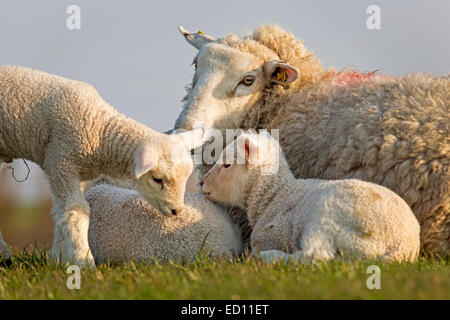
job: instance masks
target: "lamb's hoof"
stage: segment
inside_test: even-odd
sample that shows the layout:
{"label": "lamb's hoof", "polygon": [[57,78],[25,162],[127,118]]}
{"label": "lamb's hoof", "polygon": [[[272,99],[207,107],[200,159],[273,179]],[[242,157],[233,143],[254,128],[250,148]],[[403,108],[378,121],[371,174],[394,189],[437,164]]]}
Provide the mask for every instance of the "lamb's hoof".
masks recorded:
{"label": "lamb's hoof", "polygon": [[65,259],[56,259],[54,260],[66,266],[74,265],[80,267],[81,269],[92,270],[96,269],[96,265],[93,259],[79,259],[75,260]]}
{"label": "lamb's hoof", "polygon": [[96,264],[94,260],[92,259],[85,259],[87,260],[79,261],[78,260],[77,266],[78,264],[81,268],[91,270],[95,270],[96,268]]}
{"label": "lamb's hoof", "polygon": [[10,258],[6,258],[8,259],[0,259],[0,267],[8,268],[12,266],[12,259]]}
{"label": "lamb's hoof", "polygon": [[256,256],[266,263],[277,263],[275,262],[287,263],[289,258],[288,254],[282,251],[278,250],[267,250],[265,251],[260,251]]}
{"label": "lamb's hoof", "polygon": [[58,249],[54,247],[51,252],[51,257],[54,262],[62,264],[64,266],[75,265],[83,269],[95,269],[96,267],[94,259],[89,249],[88,254],[78,254],[74,249],[70,255],[66,254],[61,254],[62,250]]}
{"label": "lamb's hoof", "polygon": [[308,262],[307,258],[305,258],[301,251],[297,251],[289,255],[288,259],[290,263],[306,263]]}

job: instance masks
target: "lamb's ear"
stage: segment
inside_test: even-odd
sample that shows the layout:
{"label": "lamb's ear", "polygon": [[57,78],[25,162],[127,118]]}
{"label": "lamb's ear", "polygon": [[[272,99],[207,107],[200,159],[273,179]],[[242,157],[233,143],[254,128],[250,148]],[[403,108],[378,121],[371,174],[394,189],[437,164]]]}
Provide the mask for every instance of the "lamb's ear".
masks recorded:
{"label": "lamb's ear", "polygon": [[135,155],[135,175],[138,180],[144,175],[150,171],[158,166],[158,162],[159,156],[158,151],[148,145],[144,145],[138,149]]}
{"label": "lamb's ear", "polygon": [[298,75],[298,70],[294,67],[280,61],[276,60],[272,60],[264,64],[263,68],[265,76],[269,78],[271,82],[282,84],[287,84],[291,83],[297,79]]}
{"label": "lamb's ear", "polygon": [[215,39],[206,34],[201,31],[199,31],[196,33],[190,32],[185,29],[181,26],[179,26],[179,30],[183,36],[184,36],[188,43],[189,43],[195,47],[195,48],[199,49],[205,45],[205,44],[216,41]]}
{"label": "lamb's ear", "polygon": [[185,150],[189,151],[201,146],[211,137],[211,131],[207,129],[203,128],[197,128],[192,130],[174,135],[173,134],[174,139],[175,139],[184,146]]}
{"label": "lamb's ear", "polygon": [[237,147],[237,151],[239,155],[239,157],[245,159],[245,163],[248,164],[257,164],[259,157],[259,146],[257,142],[254,137],[244,134],[240,136],[239,136],[237,140],[236,139]]}

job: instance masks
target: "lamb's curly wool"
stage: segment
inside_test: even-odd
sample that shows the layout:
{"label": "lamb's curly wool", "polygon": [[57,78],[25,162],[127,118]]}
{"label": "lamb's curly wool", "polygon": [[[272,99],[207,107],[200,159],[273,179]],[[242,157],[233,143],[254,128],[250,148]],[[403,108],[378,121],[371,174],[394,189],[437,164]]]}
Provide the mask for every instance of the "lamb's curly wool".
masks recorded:
{"label": "lamb's curly wool", "polygon": [[[251,246],[256,252],[275,249],[282,250],[289,248],[291,252],[300,249],[303,257],[326,260],[341,257],[345,259],[369,259],[380,258],[387,261],[413,261],[418,257],[420,246],[420,227],[412,211],[401,198],[388,189],[375,184],[353,179],[331,181],[310,179],[293,181],[289,184],[282,185],[271,179],[261,179],[254,187],[250,196],[247,212],[250,223],[253,229],[251,236]],[[267,198],[272,200],[267,204]]]}
{"label": "lamb's curly wool", "polygon": [[[186,181],[193,167],[192,160],[187,152],[191,133],[169,136],[155,131],[121,114],[104,101],[94,88],[88,84],[25,68],[4,66],[0,68],[0,162],[9,162],[16,158],[24,158],[35,162],[43,169],[49,181],[54,198],[56,227],[54,243],[52,251],[55,257],[67,262],[93,265],[93,260],[89,250],[87,237],[89,218],[89,207],[86,202],[80,185],[82,181],[95,179],[102,173],[115,177],[130,179],[134,187],[149,201],[154,204],[159,204],[159,209],[165,214],[172,215],[171,211],[181,211]],[[152,174],[164,180],[165,186],[154,182]],[[4,244],[0,237],[0,245]]]}
{"label": "lamb's curly wool", "polygon": [[[253,230],[251,234],[251,247],[255,253],[270,250],[295,251],[299,250],[303,258],[325,260],[337,258],[352,259],[369,259],[380,258],[387,261],[413,261],[418,257],[420,246],[420,228],[417,220],[406,202],[389,189],[375,184],[354,179],[338,180],[295,179],[284,157],[277,147],[272,147],[278,144],[273,138],[258,137],[254,134],[242,134],[237,141],[247,139],[246,148],[248,152],[246,164],[232,164],[225,170],[222,164],[216,164],[203,178],[202,191],[212,200],[231,205],[237,205],[246,209],[249,221]],[[226,159],[226,153],[233,151],[236,143],[232,143],[224,152],[220,159]],[[258,152],[263,152],[262,157],[253,156]],[[237,186],[230,190],[229,186]]]}
{"label": "lamb's curly wool", "polygon": [[[182,214],[172,218],[163,217],[151,206],[140,197],[138,193],[132,190],[101,183],[99,180],[94,187],[87,192],[86,197],[91,209],[91,217],[89,231],[89,242],[91,250],[97,263],[113,262],[117,263],[130,261],[151,262],[155,260],[160,261],[192,261],[197,257],[203,247],[204,252],[217,256],[229,256],[240,252],[242,244],[239,229],[233,225],[230,218],[225,211],[199,194],[190,194],[186,196],[184,209]],[[108,179],[106,183],[112,183]]]}
{"label": "lamb's curly wool", "polygon": [[[356,178],[380,184],[398,193],[410,206],[421,224],[421,240],[424,251],[445,256],[450,255],[450,77],[418,74],[401,77],[382,76],[372,73],[364,74],[350,70],[337,71],[324,69],[315,55],[290,33],[278,26],[259,26],[253,33],[242,38],[232,35],[217,40],[217,44],[210,43],[204,50],[212,50],[214,45],[226,45],[239,52],[251,53],[257,62],[278,59],[295,67],[299,72],[298,79],[287,86],[268,84],[262,91],[257,101],[240,107],[233,117],[242,121],[236,127],[259,129],[280,129],[280,141],[291,169],[297,178],[310,178],[333,179]],[[250,231],[245,225],[244,214],[234,211],[235,220],[244,226],[244,235]],[[221,129],[221,121],[226,121],[228,115],[216,119],[211,109],[210,122]],[[189,103],[189,111],[179,116],[186,118],[185,123],[189,123],[189,117],[195,114],[194,103]],[[208,100],[202,98],[202,105],[211,105]],[[209,59],[214,62],[215,56],[211,55]],[[243,113],[239,118],[236,113]]]}

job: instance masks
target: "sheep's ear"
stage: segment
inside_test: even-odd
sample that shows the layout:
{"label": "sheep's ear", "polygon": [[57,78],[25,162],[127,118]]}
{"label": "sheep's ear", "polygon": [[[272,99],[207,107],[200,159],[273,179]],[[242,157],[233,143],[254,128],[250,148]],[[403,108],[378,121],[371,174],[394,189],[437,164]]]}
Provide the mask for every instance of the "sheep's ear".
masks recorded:
{"label": "sheep's ear", "polygon": [[276,60],[272,60],[264,64],[263,68],[265,76],[269,78],[271,82],[282,84],[287,84],[291,83],[296,80],[298,76],[298,72],[296,68],[280,61]]}
{"label": "sheep's ear", "polygon": [[215,39],[206,34],[201,31],[199,31],[196,33],[190,32],[185,29],[181,26],[179,26],[179,30],[183,36],[184,36],[188,43],[189,43],[195,47],[195,48],[199,49],[205,45],[205,44],[216,41]]}
{"label": "sheep's ear", "polygon": [[135,175],[138,180],[144,175],[150,171],[158,166],[158,162],[159,156],[158,151],[147,145],[145,145],[138,149],[135,155]]}
{"label": "sheep's ear", "polygon": [[192,130],[185,132],[173,135],[174,139],[175,139],[184,146],[185,150],[189,151],[201,146],[211,137],[211,131],[207,129],[203,128],[197,128]]}

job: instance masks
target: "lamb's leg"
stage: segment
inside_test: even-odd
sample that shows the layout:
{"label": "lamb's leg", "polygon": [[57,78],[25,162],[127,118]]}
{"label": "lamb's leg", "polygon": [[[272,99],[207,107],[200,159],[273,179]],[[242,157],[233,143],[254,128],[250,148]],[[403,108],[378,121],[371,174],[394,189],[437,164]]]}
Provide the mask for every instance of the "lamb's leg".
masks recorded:
{"label": "lamb's leg", "polygon": [[1,265],[5,265],[7,266],[11,265],[11,256],[9,251],[7,245],[3,239],[1,232],[0,233],[0,267]]}
{"label": "lamb's leg", "polygon": [[7,164],[12,163],[13,159],[5,156],[0,155],[0,170],[2,170],[5,165],[5,163]]}
{"label": "lamb's leg", "polygon": [[289,255],[286,253],[282,251],[278,250],[265,250],[257,253],[255,256],[259,258],[266,263],[270,263],[281,262],[285,263],[288,261]]}
{"label": "lamb's leg", "polygon": [[[11,263],[11,256],[6,243],[5,242],[2,236],[1,231],[0,233],[0,265],[3,264],[9,266]],[[4,162],[2,157],[0,155],[0,172],[2,171]]]}
{"label": "lamb's leg", "polygon": [[320,230],[309,231],[311,232],[306,232],[302,237],[300,245],[301,251],[295,253],[293,257],[294,259],[302,262],[311,261],[311,262],[318,261],[325,261],[334,259],[336,255],[336,249],[331,240],[327,232]]}
{"label": "lamb's leg", "polygon": [[312,263],[315,259],[311,257],[311,255],[306,256],[302,251],[297,251],[291,254],[289,254],[279,250],[267,250],[261,251],[254,255],[259,258],[266,263],[274,263],[278,262],[287,263]]}
{"label": "lamb's leg", "polygon": [[81,189],[80,181],[75,175],[71,175],[61,170],[56,170],[52,169],[49,175],[50,184],[54,197],[55,204],[54,211],[55,228],[54,241],[52,249],[52,257],[63,263],[77,264],[83,267],[95,267],[95,263],[88,244],[89,212],[89,206]]}

